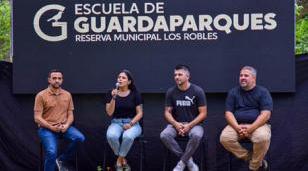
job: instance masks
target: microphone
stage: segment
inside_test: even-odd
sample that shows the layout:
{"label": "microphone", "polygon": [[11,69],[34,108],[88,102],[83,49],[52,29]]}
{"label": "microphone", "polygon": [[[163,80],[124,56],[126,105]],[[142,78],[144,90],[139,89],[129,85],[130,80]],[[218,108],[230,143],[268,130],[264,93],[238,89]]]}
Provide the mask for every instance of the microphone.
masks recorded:
{"label": "microphone", "polygon": [[[119,86],[119,85],[118,81],[115,85],[115,89],[118,90]],[[117,95],[116,93],[115,95],[111,95],[113,96],[112,99],[115,100]]]}
{"label": "microphone", "polygon": [[120,83],[117,82],[115,85],[115,88],[118,89],[120,84]]}

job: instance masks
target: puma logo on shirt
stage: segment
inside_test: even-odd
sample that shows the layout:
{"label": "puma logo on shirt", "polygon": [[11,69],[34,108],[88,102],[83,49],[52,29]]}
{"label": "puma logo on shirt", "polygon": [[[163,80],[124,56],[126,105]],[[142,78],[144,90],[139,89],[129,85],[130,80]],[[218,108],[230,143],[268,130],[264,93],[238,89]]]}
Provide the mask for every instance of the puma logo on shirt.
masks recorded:
{"label": "puma logo on shirt", "polygon": [[185,99],[188,100],[193,104],[194,104],[193,99],[194,101],[195,97],[194,95],[191,99],[189,96],[185,96]]}
{"label": "puma logo on shirt", "polygon": [[176,106],[192,106],[194,103],[195,96],[194,95],[191,99],[189,96],[185,96],[185,100],[176,100]]}

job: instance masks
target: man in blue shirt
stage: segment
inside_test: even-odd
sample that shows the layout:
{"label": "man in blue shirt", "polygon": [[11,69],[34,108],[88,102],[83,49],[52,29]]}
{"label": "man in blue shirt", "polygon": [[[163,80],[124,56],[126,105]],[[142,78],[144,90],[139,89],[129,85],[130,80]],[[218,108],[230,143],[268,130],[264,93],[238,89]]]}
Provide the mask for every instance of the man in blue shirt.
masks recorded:
{"label": "man in blue shirt", "polygon": [[[225,117],[228,124],[221,133],[220,140],[221,144],[238,158],[249,162],[249,169],[254,171],[257,170],[268,170],[268,165],[264,157],[269,149],[271,134],[271,130],[270,126],[267,122],[269,121],[273,108],[273,104],[271,96],[268,90],[262,86],[256,85],[257,70],[250,66],[246,66],[241,69],[240,73],[239,82],[240,86],[235,87],[229,91],[226,101]],[[249,139],[253,144],[253,151],[251,152],[241,146],[242,145],[238,142],[243,139]]]}

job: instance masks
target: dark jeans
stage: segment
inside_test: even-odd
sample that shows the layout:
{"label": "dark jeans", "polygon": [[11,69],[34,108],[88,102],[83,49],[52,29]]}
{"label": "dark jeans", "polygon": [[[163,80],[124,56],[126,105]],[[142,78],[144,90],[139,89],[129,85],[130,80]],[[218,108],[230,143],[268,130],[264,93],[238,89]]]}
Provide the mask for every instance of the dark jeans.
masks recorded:
{"label": "dark jeans", "polygon": [[57,150],[57,139],[61,137],[62,137],[71,141],[71,142],[64,152],[60,157],[59,155],[59,160],[63,161],[67,161],[72,159],[73,156],[79,142],[83,142],[85,139],[84,135],[74,127],[70,126],[65,133],[56,133],[48,129],[44,128],[39,128],[38,133],[43,145],[45,153],[44,170],[47,171],[54,171],[56,166]]}

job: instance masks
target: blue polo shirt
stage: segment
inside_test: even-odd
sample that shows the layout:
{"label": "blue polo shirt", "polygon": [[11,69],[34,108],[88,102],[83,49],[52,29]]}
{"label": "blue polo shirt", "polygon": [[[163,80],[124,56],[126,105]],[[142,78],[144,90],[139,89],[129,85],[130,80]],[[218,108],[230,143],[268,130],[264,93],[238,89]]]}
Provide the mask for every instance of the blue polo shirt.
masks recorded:
{"label": "blue polo shirt", "polygon": [[273,109],[273,103],[272,98],[269,92],[265,87],[260,86],[256,85],[253,89],[247,91],[238,86],[230,90],[227,97],[226,102],[226,111],[229,111],[233,113],[238,123],[253,123],[257,118],[262,110],[267,110],[272,111]]}

